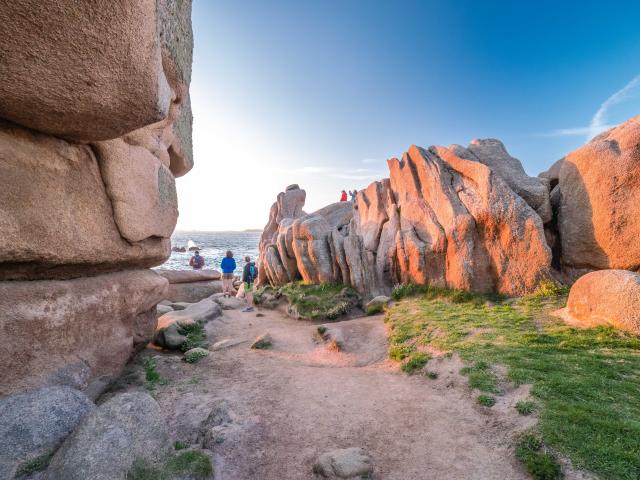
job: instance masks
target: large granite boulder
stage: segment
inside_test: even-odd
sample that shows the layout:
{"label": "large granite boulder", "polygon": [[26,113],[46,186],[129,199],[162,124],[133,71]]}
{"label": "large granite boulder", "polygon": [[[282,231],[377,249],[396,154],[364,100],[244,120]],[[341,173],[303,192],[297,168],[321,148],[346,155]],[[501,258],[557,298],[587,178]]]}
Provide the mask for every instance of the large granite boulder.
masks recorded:
{"label": "large granite boulder", "polygon": [[[131,268],[143,268],[159,264],[170,255],[169,230],[165,229],[166,237],[150,236],[129,241],[121,235],[120,226],[114,218],[114,207],[104,185],[99,165],[93,150],[87,145],[73,144],[57,138],[0,122],[0,238],[0,280],[16,279],[63,278]],[[126,184],[134,191],[138,183],[155,182],[157,174],[152,179],[134,176]],[[130,207],[143,216],[147,210],[141,205]],[[128,198],[133,202],[137,197],[133,195]]]}
{"label": "large granite boulder", "polygon": [[87,388],[93,380],[105,375],[113,376],[117,374],[137,347],[143,346],[151,340],[156,324],[155,305],[167,295],[167,280],[149,270],[115,273],[67,281],[0,282],[0,335],[5,339],[0,346],[0,396],[43,384],[66,384],[81,389]]}
{"label": "large granite boulder", "polygon": [[[261,242],[260,265],[265,281],[277,285],[298,279],[313,283],[341,282],[352,286],[366,297],[388,294],[394,285],[400,283],[417,283],[482,292],[497,292],[509,295],[518,295],[535,290],[539,281],[551,275],[551,252],[546,242],[543,221],[550,216],[548,182],[526,176],[517,160],[509,156],[500,142],[493,140],[475,140],[467,150],[458,146],[421,148],[412,146],[402,159],[389,160],[390,178],[374,183],[358,193],[355,204],[348,202],[333,204],[312,214],[302,214],[296,218],[283,218],[273,226],[273,214],[267,227],[273,232],[269,241]],[[507,182],[500,173],[512,177]],[[270,236],[266,229],[263,238]]]}
{"label": "large granite boulder", "polygon": [[141,392],[131,392],[118,395],[107,401],[86,417],[67,439],[53,457],[46,473],[45,480],[105,480],[126,479],[128,472],[136,461],[158,463],[170,454],[172,448],[165,421],[158,404],[149,394]]}
{"label": "large granite boulder", "polygon": [[0,399],[0,479],[13,479],[19,470],[35,460],[52,455],[83,418],[95,409],[95,405],[81,392],[70,387],[50,386],[6,397]]}
{"label": "large granite boulder", "polygon": [[167,294],[165,298],[166,299],[172,302],[184,302],[193,303],[198,302],[222,291],[222,282],[219,280],[213,280],[209,281],[198,281],[192,282],[170,283]]}
{"label": "large granite boulder", "polygon": [[0,86],[0,117],[36,130],[59,136],[83,140],[100,140],[114,138],[132,130],[163,120],[168,115],[173,93],[164,71],[159,32],[156,0],[94,2],[25,0],[18,2],[2,2],[0,9],[0,36],[4,39],[0,47],[3,80]]}
{"label": "large granite boulder", "polygon": [[606,325],[636,334],[640,334],[640,275],[634,272],[622,270],[602,270],[589,273],[579,278],[571,288],[567,303],[567,309],[573,323],[586,327]]}
{"label": "large granite boulder", "polygon": [[614,128],[601,134],[582,147],[567,155],[561,162],[558,175],[559,187],[558,228],[562,249],[562,262],[565,267],[580,269],[623,269],[634,270],[640,267],[640,222],[636,223],[633,214],[640,203],[640,115]]}
{"label": "large granite boulder", "polygon": [[154,271],[168,280],[170,284],[198,282],[201,281],[217,280],[221,279],[221,274],[219,271],[210,269],[192,270],[176,270],[154,269]]}
{"label": "large granite boulder", "polygon": [[204,324],[219,317],[223,314],[222,308],[214,299],[208,298],[191,305],[184,309],[166,313],[159,318],[154,335],[154,343],[159,346],[168,349],[179,349],[187,339],[182,331],[182,327],[192,325],[196,323]]}

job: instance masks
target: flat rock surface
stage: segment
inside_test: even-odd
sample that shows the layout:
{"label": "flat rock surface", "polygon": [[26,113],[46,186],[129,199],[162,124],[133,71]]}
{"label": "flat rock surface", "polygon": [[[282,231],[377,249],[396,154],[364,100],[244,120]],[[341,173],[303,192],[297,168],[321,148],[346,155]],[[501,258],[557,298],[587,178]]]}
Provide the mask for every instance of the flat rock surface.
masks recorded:
{"label": "flat rock surface", "polygon": [[194,270],[175,270],[155,269],[153,270],[168,280],[170,284],[183,283],[187,283],[211,280],[217,280],[221,278],[221,274],[219,271],[210,269]]}

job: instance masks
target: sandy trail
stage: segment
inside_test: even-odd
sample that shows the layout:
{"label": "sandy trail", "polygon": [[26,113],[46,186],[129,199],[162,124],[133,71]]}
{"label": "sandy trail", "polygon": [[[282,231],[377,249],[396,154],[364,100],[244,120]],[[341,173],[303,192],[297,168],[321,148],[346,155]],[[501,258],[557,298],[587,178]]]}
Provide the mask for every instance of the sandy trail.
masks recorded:
{"label": "sandy trail", "polygon": [[[331,352],[313,337],[318,325],[290,319],[278,311],[263,311],[264,316],[232,310],[206,326],[212,343],[225,339],[247,339],[245,343],[212,352],[209,357],[193,365],[182,363],[176,355],[162,355],[161,374],[172,380],[169,386],[159,389],[156,396],[167,417],[174,439],[195,443],[202,440],[198,433],[200,426],[214,406],[226,401],[233,423],[222,431],[223,440],[213,446],[218,480],[258,480],[313,479],[312,466],[318,455],[332,449],[356,446],[365,448],[373,459],[374,479],[404,480],[411,479],[523,479],[528,477],[514,458],[511,448],[514,433],[529,426],[534,420],[516,415],[512,405],[526,393],[519,389],[500,397],[491,410],[478,406],[459,371],[461,364],[456,358],[430,361],[429,368],[440,373],[437,380],[421,375],[407,376],[386,358],[386,342],[382,317],[378,316],[327,324],[333,334],[342,339],[344,352]],[[271,350],[249,350],[250,341],[263,332],[269,332],[275,343]]]}

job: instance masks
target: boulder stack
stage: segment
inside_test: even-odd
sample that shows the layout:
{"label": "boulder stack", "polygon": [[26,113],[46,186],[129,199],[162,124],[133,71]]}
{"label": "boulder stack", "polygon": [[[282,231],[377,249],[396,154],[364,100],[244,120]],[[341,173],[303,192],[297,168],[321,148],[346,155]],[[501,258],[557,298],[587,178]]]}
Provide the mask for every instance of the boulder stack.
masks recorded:
{"label": "boulder stack", "polygon": [[146,269],[164,262],[170,254],[170,238],[178,216],[175,179],[192,169],[190,83],[192,50],[191,1],[145,0],[93,2],[27,0],[0,4],[2,79],[0,87],[0,308],[0,331],[6,340],[0,350],[0,396],[44,384],[64,384],[83,389],[92,385],[95,379],[116,374],[137,346],[146,344],[155,330],[155,305],[167,295],[167,280]]}

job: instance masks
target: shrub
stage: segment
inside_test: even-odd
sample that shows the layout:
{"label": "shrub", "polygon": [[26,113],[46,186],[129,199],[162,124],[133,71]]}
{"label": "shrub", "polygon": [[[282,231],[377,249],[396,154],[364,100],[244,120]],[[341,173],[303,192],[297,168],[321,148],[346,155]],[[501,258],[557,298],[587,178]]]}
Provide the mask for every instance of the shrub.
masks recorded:
{"label": "shrub", "polygon": [[410,283],[396,286],[393,290],[391,296],[393,300],[401,300],[402,298],[415,296],[426,293],[428,289],[428,285],[414,284]]}
{"label": "shrub", "polygon": [[188,350],[185,354],[184,358],[187,363],[196,363],[203,358],[207,357],[209,355],[209,351],[201,348],[195,348],[197,349]]}
{"label": "shrub", "polygon": [[366,314],[369,316],[381,313],[385,312],[384,311],[384,305],[379,303],[377,304],[371,305],[366,307]]}
{"label": "shrub", "polygon": [[360,296],[350,287],[339,284],[330,283],[316,284],[307,284],[300,282],[294,282],[279,288],[278,293],[286,298],[289,304],[289,313],[297,318],[309,320],[334,320],[349,312],[353,308],[360,304]]}
{"label": "shrub", "polygon": [[552,280],[546,279],[539,282],[538,286],[532,295],[532,296],[538,298],[550,297],[554,297],[568,294],[570,288],[566,286]]}

